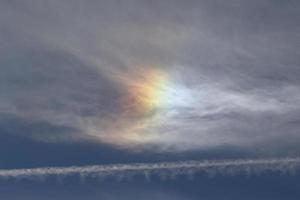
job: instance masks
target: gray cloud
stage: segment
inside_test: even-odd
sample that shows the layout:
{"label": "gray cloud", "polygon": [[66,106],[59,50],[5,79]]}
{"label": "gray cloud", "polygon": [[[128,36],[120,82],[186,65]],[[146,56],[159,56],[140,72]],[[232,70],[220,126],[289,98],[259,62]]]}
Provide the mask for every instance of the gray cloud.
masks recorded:
{"label": "gray cloud", "polygon": [[[217,1],[123,1],[64,1],[28,1],[24,2],[2,1],[0,9],[0,53],[0,113],[19,116],[27,121],[42,120],[57,126],[70,127],[80,131],[80,137],[95,136],[101,141],[128,148],[134,148],[141,145],[158,145],[158,150],[183,150],[212,148],[224,145],[244,147],[268,146],[274,148],[278,143],[284,147],[299,141],[300,90],[299,49],[299,3],[295,1]],[[172,78],[170,88],[175,91],[171,98],[172,106],[159,110],[150,116],[134,117],[124,114],[119,101],[127,92],[121,78],[134,79],[133,74],[141,68],[146,69],[159,68]],[[135,134],[129,138],[125,134],[130,132]],[[179,94],[185,98],[179,99]],[[55,142],[55,132],[52,137]]]}

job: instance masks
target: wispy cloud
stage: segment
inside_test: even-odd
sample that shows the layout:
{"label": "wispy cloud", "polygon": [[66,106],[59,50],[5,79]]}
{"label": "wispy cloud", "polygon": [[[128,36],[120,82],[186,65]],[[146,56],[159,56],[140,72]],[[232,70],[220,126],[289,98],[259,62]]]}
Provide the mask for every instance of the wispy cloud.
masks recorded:
{"label": "wispy cloud", "polygon": [[258,174],[269,171],[273,172],[288,173],[294,173],[300,168],[300,158],[295,158],[283,158],[261,159],[228,160],[216,160],[194,161],[165,162],[155,163],[116,164],[106,165],[79,166],[59,167],[30,168],[30,169],[5,169],[0,170],[0,178],[5,179],[9,178],[18,179],[23,179],[36,177],[44,179],[48,176],[57,176],[62,178],[67,176],[78,175],[82,178],[86,178],[90,177],[94,178],[117,177],[126,178],[138,175],[143,175],[148,179],[152,175],[158,175],[162,178],[175,177],[178,175],[185,175],[192,176],[196,173],[204,173],[210,176],[219,175],[231,175],[244,174],[249,175]]}
{"label": "wispy cloud", "polygon": [[[299,81],[299,48],[297,44],[299,32],[297,2],[283,3],[256,0],[250,1],[194,1],[184,2],[158,1],[152,2],[131,0],[127,2],[103,1],[95,1],[83,2],[76,0],[71,4],[66,0],[59,1],[46,1],[41,4],[31,1],[20,3],[2,1],[0,8],[0,62],[0,114],[10,114],[33,124],[40,120],[55,126],[71,127],[76,138],[90,138],[114,145],[129,148],[157,146],[153,151],[172,150],[176,151],[215,148],[222,146],[251,147],[260,145],[267,146],[278,146],[278,141],[286,146],[299,141],[300,90]],[[58,141],[65,139],[58,133],[46,131],[40,135],[28,130],[26,136],[46,141]],[[70,134],[66,134],[65,141],[70,141]]]}

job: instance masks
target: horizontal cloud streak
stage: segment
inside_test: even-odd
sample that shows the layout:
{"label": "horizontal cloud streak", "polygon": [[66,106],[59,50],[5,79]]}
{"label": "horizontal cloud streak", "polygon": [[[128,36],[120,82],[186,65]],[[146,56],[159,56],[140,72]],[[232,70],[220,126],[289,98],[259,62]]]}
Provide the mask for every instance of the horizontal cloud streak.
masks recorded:
{"label": "horizontal cloud streak", "polygon": [[292,173],[298,170],[300,166],[300,158],[296,157],[297,158],[282,158],[262,159],[228,160],[216,160],[194,161],[165,162],[155,163],[116,164],[106,165],[79,166],[61,167],[29,168],[31,169],[4,169],[0,170],[0,178],[5,179],[10,178],[17,179],[38,177],[36,178],[43,178],[55,175],[59,177],[62,177],[74,175],[80,175],[80,177],[94,177],[98,178],[113,177],[119,177],[128,178],[137,175],[144,175],[147,179],[152,175],[158,175],[162,178],[173,177],[177,175],[186,175],[191,176],[196,173],[204,173],[211,176],[219,174],[226,175],[246,174],[248,175],[257,174],[270,171],[275,172]]}

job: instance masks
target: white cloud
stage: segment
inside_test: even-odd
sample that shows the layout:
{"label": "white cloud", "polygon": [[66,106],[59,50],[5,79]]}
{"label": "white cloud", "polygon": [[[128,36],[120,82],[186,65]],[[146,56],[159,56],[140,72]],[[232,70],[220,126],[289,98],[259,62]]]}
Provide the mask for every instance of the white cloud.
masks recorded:
{"label": "white cloud", "polygon": [[0,178],[12,178],[16,179],[29,178],[45,178],[48,176],[53,176],[64,177],[74,175],[80,175],[81,178],[103,178],[112,176],[118,178],[128,178],[137,175],[144,175],[147,179],[152,175],[157,174],[162,178],[173,177],[177,175],[192,175],[196,173],[204,173],[208,175],[232,175],[243,174],[248,175],[257,174],[270,171],[284,173],[293,173],[298,170],[300,163],[300,158],[271,158],[267,159],[230,160],[194,161],[165,162],[157,163],[148,163],[126,164],[97,165],[91,166],[52,167],[19,169],[12,169],[0,170]]}

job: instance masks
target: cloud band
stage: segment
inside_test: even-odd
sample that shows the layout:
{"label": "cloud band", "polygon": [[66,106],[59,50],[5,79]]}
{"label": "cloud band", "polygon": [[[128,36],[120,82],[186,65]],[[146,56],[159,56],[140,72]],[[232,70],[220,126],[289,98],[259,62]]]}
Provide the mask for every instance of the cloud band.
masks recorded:
{"label": "cloud band", "polygon": [[158,175],[162,178],[173,177],[177,175],[185,175],[192,176],[196,173],[204,173],[208,175],[218,175],[216,174],[228,175],[245,174],[249,175],[258,174],[264,172],[271,172],[294,173],[300,168],[300,157],[294,158],[283,158],[261,159],[230,160],[221,160],[191,161],[170,162],[150,163],[120,164],[101,165],[83,166],[57,167],[32,168],[26,169],[4,169],[0,170],[0,178],[4,179],[11,178],[16,179],[31,178],[35,177],[40,178],[44,178],[50,176],[55,176],[62,177],[76,175],[80,175],[80,177],[92,177],[103,178],[112,176],[113,177],[131,177],[137,175],[145,175],[146,179],[153,175]]}

